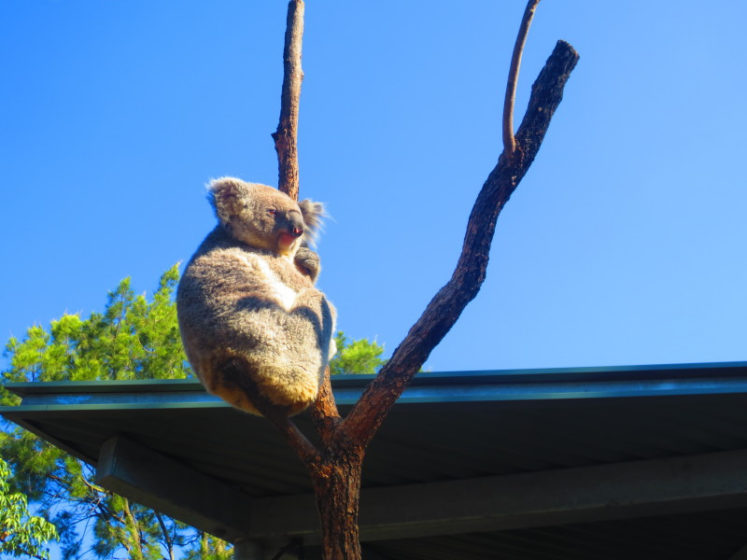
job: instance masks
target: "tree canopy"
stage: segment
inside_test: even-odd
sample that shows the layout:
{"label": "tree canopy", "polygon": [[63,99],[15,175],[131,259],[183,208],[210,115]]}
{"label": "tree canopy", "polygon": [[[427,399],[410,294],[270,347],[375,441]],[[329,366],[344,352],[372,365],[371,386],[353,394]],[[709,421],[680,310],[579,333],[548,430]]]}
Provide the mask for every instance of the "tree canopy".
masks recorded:
{"label": "tree canopy", "polygon": [[350,340],[340,331],[335,336],[335,340],[337,347],[337,353],[330,364],[330,372],[332,375],[341,374],[369,374],[376,373],[380,367],[384,365],[385,361],[381,356],[385,349],[375,341],[370,341],[366,338],[355,340]]}
{"label": "tree canopy", "polygon": [[[232,548],[229,544],[110,492],[95,484],[93,468],[17,426],[3,422],[0,434],[0,452],[8,463],[0,462],[0,552],[45,558],[45,543],[59,536],[63,559],[90,557],[107,558],[122,550],[134,560],[174,559],[178,552],[188,560],[225,560],[231,557]],[[87,319],[75,314],[65,314],[47,327],[31,326],[23,339],[10,338],[4,350],[10,365],[0,373],[1,382],[35,382],[186,378],[193,375],[182,348],[173,296],[180,275],[175,265],[163,274],[151,298],[135,294],[129,278],[123,280],[108,295],[103,311],[91,313]],[[373,373],[385,362],[381,358],[383,347],[367,340],[348,340],[342,332],[336,335],[338,356],[331,365],[333,373]],[[0,388],[0,404],[17,405],[19,398]],[[28,501],[38,507],[39,516],[30,516],[27,511]]]}

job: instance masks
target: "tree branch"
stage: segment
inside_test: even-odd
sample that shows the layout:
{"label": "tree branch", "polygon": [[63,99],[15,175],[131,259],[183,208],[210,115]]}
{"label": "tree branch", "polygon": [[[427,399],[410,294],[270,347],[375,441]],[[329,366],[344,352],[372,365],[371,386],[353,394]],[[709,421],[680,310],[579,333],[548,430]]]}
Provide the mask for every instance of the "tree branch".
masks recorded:
{"label": "tree branch", "polygon": [[514,159],[504,153],[488,177],[476,200],[470,216],[460,258],[451,279],[435,296],[376,378],[371,382],[360,399],[342,423],[341,428],[352,439],[364,445],[368,443],[397,399],[425,361],[434,347],[438,344],[454,324],[468,303],[476,296],[485,277],[490,248],[498,215],[530,166],[548,129],[551,117],[562,99],[563,88],[578,59],[578,54],[567,42],[559,41],[533,86],[528,108],[516,136],[517,147],[521,150],[523,157]]}
{"label": "tree branch", "polygon": [[169,560],[174,560],[174,545],[172,535],[170,535],[162,516],[160,512],[154,511],[156,517],[160,527],[169,556]]}
{"label": "tree branch", "polygon": [[[279,179],[278,189],[298,201],[299,189],[299,175],[297,141],[298,120],[301,86],[303,75],[301,61],[305,6],[303,0],[290,0],[288,6],[283,58],[284,64],[280,117],[277,131],[272,134],[278,158]],[[290,419],[281,414],[276,414],[273,407],[261,404],[260,412],[278,428],[306,465],[319,464],[321,455],[317,449]],[[327,368],[318,398],[311,408],[312,418],[321,436],[332,433],[323,429],[339,415],[332,394],[329,378],[329,369]]]}
{"label": "tree branch", "polygon": [[298,200],[299,180],[297,145],[297,135],[300,93],[303,76],[301,65],[301,50],[303,31],[304,4],[303,0],[291,0],[288,5],[287,23],[285,36],[284,53],[284,76],[281,97],[281,109],[278,127],[276,132],[272,134],[278,157],[279,177],[278,188],[295,200]]}
{"label": "tree branch", "polygon": [[529,0],[526,7],[515,43],[511,61],[504,102],[502,126],[504,153],[509,159],[514,157],[517,146],[513,131],[513,117],[517,85],[522,56],[528,33],[536,8],[540,0]]}
{"label": "tree branch", "polygon": [[317,399],[309,408],[310,417],[324,445],[328,446],[335,430],[341,421],[341,417],[338,410],[331,387],[330,376],[330,369],[328,365],[325,369],[324,376]]}
{"label": "tree branch", "polygon": [[251,401],[264,418],[271,422],[281,433],[288,443],[295,451],[304,464],[309,465],[313,465],[319,463],[320,459],[320,452],[316,447],[305,435],[287,415],[288,411],[280,408],[272,404],[263,396],[257,390],[251,394]]}
{"label": "tree branch", "polygon": [[92,493],[99,494],[106,494],[107,490],[102,487],[88,481],[84,474],[79,477],[83,483]]}
{"label": "tree branch", "polygon": [[[295,450],[304,463],[311,464],[318,462],[320,454],[314,445],[298,428],[288,416],[289,409],[272,403],[267,397],[258,390],[257,385],[244,375],[244,372],[239,365],[233,375],[240,388],[261,415],[276,427]],[[223,371],[232,366],[226,364]]]}

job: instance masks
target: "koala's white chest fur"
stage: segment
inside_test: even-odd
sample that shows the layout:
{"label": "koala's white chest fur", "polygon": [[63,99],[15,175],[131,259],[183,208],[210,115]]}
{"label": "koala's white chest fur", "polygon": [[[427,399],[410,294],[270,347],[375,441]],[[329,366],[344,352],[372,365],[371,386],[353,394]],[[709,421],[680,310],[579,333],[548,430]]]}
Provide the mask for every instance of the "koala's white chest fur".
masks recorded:
{"label": "koala's white chest fur", "polygon": [[282,307],[289,312],[295,305],[298,296],[298,292],[283,282],[279,276],[271,269],[265,259],[252,256],[251,259],[257,270],[262,277],[260,281],[270,289],[273,299]]}

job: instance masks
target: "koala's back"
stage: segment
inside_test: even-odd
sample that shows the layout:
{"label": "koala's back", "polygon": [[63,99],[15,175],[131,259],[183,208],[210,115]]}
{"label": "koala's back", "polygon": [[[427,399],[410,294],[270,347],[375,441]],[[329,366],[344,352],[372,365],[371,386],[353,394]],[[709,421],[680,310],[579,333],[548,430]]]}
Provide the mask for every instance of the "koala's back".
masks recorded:
{"label": "koala's back", "polygon": [[233,240],[219,226],[208,236],[187,266],[180,282],[177,294],[177,305],[180,327],[188,358],[208,390],[220,396],[235,406],[250,412],[258,412],[246,393],[256,390],[261,397],[293,413],[305,408],[315,397],[324,366],[329,358],[329,343],[325,349],[324,341],[331,337],[335,312],[322,293],[315,289],[311,280],[300,272],[289,258],[249,247]]}

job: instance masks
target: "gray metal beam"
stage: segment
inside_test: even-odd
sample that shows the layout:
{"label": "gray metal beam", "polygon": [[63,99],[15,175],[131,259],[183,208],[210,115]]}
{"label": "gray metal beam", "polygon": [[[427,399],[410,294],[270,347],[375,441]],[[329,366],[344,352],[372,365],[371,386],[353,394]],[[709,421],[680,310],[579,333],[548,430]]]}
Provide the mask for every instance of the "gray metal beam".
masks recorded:
{"label": "gray metal beam", "polygon": [[[360,528],[363,541],[522,528],[727,508],[747,505],[747,449],[701,455],[462,480],[366,489],[361,494]],[[262,541],[286,537],[302,538],[307,544],[318,542],[318,521],[313,497],[308,495],[250,498],[180,464],[118,437],[104,445],[99,464],[99,481],[108,488],[224,538]]]}
{"label": "gray metal beam", "polygon": [[[361,541],[365,541],[523,528],[720,509],[747,505],[747,450],[734,451],[656,460],[637,461],[598,466],[557,470],[534,473],[369,489],[362,490],[360,512]],[[284,527],[288,534],[304,537],[305,542],[314,543],[315,514],[310,496],[255,499],[251,509],[272,512],[268,517],[253,516],[255,521],[249,530],[249,535],[255,537],[282,532]]]}
{"label": "gray metal beam", "polygon": [[363,541],[535,527],[721,509],[747,505],[747,449],[673,458],[630,462],[497,477],[492,477],[366,490],[361,495],[361,537]]}
{"label": "gray metal beam", "polygon": [[122,437],[115,437],[106,441],[101,448],[96,473],[96,481],[105,488],[229,541],[235,540],[245,533],[250,524],[250,499],[237,488],[231,487],[213,478],[193,470],[181,463]]}

